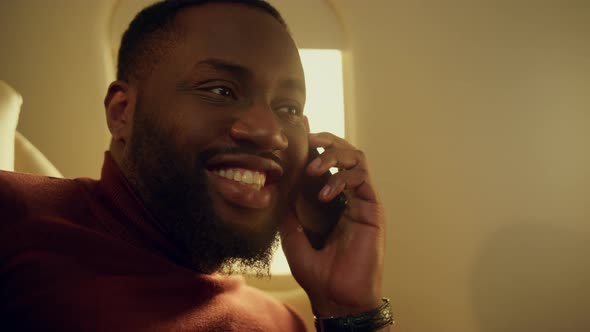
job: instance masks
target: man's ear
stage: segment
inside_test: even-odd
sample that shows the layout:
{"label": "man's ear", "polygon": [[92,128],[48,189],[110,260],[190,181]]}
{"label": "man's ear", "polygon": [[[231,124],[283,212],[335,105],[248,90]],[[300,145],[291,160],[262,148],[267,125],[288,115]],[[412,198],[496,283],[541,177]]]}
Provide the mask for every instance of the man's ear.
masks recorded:
{"label": "man's ear", "polygon": [[126,144],[131,136],[132,132],[133,117],[135,109],[136,99],[136,90],[126,82],[118,80],[111,83],[108,88],[104,103],[108,127],[111,133],[113,142]]}

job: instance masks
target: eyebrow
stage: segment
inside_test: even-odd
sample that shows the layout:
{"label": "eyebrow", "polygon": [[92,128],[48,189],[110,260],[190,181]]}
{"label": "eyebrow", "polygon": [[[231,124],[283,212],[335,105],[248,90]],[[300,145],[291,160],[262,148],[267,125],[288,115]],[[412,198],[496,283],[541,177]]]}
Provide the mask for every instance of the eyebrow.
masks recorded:
{"label": "eyebrow", "polygon": [[303,95],[304,96],[306,95],[306,91],[305,84],[302,80],[296,79],[286,79],[279,84],[279,89],[286,90],[293,90]]}
{"label": "eyebrow", "polygon": [[200,61],[194,65],[195,70],[200,67],[209,67],[217,71],[222,71],[227,73],[244,79],[248,79],[254,76],[251,70],[241,65],[229,62],[220,59],[211,58]]}
{"label": "eyebrow", "polygon": [[[221,71],[237,77],[243,80],[251,80],[255,75],[250,69],[244,66],[224,60],[216,58],[210,58],[199,61],[195,64],[193,68],[197,69],[200,67],[209,67],[217,71]],[[280,82],[278,88],[282,90],[293,90],[305,96],[306,92],[304,81],[296,78],[289,78]]]}

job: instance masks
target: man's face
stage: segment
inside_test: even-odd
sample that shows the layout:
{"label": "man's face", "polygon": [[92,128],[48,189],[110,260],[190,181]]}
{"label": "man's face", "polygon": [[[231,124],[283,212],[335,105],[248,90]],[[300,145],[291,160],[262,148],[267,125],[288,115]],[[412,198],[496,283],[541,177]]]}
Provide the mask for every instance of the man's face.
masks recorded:
{"label": "man's face", "polygon": [[302,112],[305,100],[304,77],[296,47],[284,27],[270,15],[260,10],[233,4],[214,4],[183,9],[174,20],[181,31],[179,40],[155,67],[150,76],[138,84],[133,133],[125,152],[123,164],[130,182],[169,235],[188,251],[195,268],[208,272],[241,258],[245,264],[267,266],[279,224],[286,216],[288,196],[304,166],[307,155],[307,131]]}

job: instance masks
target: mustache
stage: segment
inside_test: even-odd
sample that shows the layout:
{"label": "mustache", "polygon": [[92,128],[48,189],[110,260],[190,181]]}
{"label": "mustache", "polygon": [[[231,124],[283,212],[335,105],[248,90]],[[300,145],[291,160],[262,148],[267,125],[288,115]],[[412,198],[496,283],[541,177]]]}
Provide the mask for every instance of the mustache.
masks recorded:
{"label": "mustache", "polygon": [[253,155],[258,157],[272,160],[285,169],[285,164],[282,159],[275,154],[271,152],[265,151],[261,151],[245,147],[213,147],[215,148],[210,148],[203,151],[199,154],[199,162],[204,166],[209,159],[219,154],[246,154]]}

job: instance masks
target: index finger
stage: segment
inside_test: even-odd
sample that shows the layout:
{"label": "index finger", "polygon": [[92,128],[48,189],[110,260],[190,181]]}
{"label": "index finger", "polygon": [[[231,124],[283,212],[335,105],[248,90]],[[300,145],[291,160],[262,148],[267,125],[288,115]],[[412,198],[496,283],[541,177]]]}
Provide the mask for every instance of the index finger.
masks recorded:
{"label": "index finger", "polygon": [[337,136],[331,133],[327,132],[322,132],[318,133],[309,133],[309,142],[310,146],[316,148],[320,147],[325,148],[329,148],[333,147],[340,148],[354,148],[351,144],[344,139]]}

